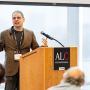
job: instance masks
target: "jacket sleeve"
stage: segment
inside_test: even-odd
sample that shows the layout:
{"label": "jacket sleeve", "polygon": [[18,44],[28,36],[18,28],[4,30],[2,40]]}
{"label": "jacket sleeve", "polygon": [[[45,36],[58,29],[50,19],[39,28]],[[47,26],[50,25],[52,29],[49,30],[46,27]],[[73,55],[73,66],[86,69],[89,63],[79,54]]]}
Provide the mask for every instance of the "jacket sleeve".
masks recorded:
{"label": "jacket sleeve", "polygon": [[4,39],[2,33],[0,33],[0,51],[3,51],[4,47]]}
{"label": "jacket sleeve", "polygon": [[32,42],[31,46],[32,50],[38,48],[39,46],[39,45],[36,40],[36,38],[33,32],[32,33]]}

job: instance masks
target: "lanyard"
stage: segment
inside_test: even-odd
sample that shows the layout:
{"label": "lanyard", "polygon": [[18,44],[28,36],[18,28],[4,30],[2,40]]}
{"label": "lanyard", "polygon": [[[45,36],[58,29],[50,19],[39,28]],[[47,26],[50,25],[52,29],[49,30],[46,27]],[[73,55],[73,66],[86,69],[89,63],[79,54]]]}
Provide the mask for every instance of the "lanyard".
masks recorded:
{"label": "lanyard", "polygon": [[[16,47],[17,45],[16,49],[18,52],[19,54],[20,50],[20,46],[22,45],[23,37],[24,33],[23,32],[17,33],[14,31],[14,38],[16,42]],[[20,34],[20,39],[19,37]],[[17,35],[16,36],[16,34],[17,34]]]}

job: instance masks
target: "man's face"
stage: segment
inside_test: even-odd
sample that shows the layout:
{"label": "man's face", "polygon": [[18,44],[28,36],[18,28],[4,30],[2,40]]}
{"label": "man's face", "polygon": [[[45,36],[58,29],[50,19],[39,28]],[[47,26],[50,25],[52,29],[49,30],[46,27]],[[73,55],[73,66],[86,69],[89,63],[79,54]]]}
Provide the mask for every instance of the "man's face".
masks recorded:
{"label": "man's face", "polygon": [[21,17],[23,16],[19,13],[17,12],[13,14],[12,17],[13,26],[17,28],[20,27],[22,27],[24,22],[24,17]]}

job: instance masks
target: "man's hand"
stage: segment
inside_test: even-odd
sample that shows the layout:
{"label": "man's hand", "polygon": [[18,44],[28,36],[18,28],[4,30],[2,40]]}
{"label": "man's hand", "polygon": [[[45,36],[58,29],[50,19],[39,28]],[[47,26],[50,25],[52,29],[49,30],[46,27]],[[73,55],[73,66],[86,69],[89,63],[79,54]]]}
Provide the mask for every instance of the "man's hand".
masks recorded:
{"label": "man's hand", "polygon": [[41,47],[48,47],[48,43],[47,38],[42,38],[42,43]]}

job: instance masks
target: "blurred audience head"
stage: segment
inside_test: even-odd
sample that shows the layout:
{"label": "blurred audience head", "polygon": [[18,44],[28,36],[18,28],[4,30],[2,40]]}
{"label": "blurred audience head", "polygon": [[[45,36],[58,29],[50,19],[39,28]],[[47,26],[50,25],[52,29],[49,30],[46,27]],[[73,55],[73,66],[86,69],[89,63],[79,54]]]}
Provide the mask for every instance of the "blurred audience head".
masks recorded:
{"label": "blurred audience head", "polygon": [[0,63],[0,83],[4,82],[4,80],[5,70],[4,66]]}
{"label": "blurred audience head", "polygon": [[70,84],[78,86],[82,86],[83,85],[85,81],[85,77],[84,72],[77,67],[72,67],[66,71],[63,76],[64,82],[70,83]]}

